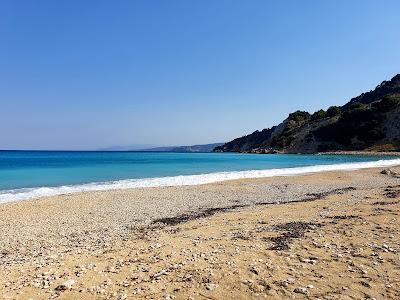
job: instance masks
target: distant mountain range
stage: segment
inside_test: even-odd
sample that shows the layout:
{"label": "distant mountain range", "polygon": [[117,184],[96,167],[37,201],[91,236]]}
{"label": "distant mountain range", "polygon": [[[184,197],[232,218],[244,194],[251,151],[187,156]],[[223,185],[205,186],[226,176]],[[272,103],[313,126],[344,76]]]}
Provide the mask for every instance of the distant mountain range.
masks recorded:
{"label": "distant mountain range", "polygon": [[144,149],[140,151],[159,152],[157,151],[164,152],[212,152],[215,148],[224,144],[225,143],[213,143],[211,144],[194,145],[188,146],[175,146],[161,147],[157,147],[148,149]]}
{"label": "distant mountain range", "polygon": [[150,145],[141,145],[119,146],[114,146],[106,148],[99,149],[99,151],[136,151],[159,152],[212,152],[214,148],[222,145],[225,143],[214,143],[210,144],[206,144],[186,146],[172,146],[154,147]]}
{"label": "distant mountain range", "polygon": [[332,106],[327,111],[319,110],[311,114],[305,111],[297,111],[292,113],[280,124],[233,140],[221,146],[216,147],[213,151],[220,152],[281,153],[312,153],[332,151],[400,151],[400,73],[388,81],[384,81],[374,89],[350,100],[347,104],[341,106]]}
{"label": "distant mountain range", "polygon": [[142,149],[156,147],[156,145],[150,144],[131,144],[133,145],[121,146],[113,146],[97,149],[97,151],[138,151]]}

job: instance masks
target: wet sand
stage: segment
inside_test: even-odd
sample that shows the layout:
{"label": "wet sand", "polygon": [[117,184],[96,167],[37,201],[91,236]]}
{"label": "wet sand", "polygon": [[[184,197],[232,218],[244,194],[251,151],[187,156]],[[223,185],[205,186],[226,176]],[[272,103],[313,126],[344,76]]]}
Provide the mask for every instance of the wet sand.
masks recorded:
{"label": "wet sand", "polygon": [[[400,295],[400,231],[400,178],[393,174],[381,174],[381,168],[355,171],[330,172],[290,177],[240,180],[197,186],[139,189],[93,192],[52,197],[0,205],[0,296],[6,299],[199,299],[303,299],[398,299]],[[400,168],[391,168],[396,172],[400,172]]]}

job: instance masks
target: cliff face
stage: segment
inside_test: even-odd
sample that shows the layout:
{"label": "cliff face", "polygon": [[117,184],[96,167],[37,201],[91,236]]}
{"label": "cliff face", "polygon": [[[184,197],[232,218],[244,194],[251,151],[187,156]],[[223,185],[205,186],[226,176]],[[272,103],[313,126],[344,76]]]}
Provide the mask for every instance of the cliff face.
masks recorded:
{"label": "cliff face", "polygon": [[384,81],[373,90],[369,92],[363,93],[359,96],[352,99],[345,105],[345,107],[350,105],[356,103],[368,104],[380,99],[387,95],[398,94],[400,94],[400,74],[395,75],[392,79],[388,81]]}
{"label": "cliff face", "polygon": [[342,107],[331,107],[326,111],[321,110],[312,114],[302,111],[293,112],[279,125],[238,138],[214,149],[214,151],[225,152],[239,152],[272,153],[278,152],[289,153],[312,153],[328,151],[349,150],[382,151],[400,151],[400,73],[388,81],[384,81],[373,90],[352,99]]}

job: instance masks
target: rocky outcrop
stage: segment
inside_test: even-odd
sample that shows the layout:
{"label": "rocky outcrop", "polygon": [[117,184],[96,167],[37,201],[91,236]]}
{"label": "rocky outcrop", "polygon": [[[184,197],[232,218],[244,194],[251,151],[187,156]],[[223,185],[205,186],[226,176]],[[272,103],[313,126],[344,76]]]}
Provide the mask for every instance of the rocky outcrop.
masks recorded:
{"label": "rocky outcrop", "polygon": [[363,93],[357,97],[353,98],[344,106],[347,107],[355,103],[369,104],[377,100],[382,98],[387,95],[394,94],[400,94],[400,74],[395,75],[392,79],[388,81],[384,81],[373,90],[369,92]]}
{"label": "rocky outcrop", "polygon": [[319,110],[313,114],[303,111],[299,111],[289,114],[288,118],[278,125],[261,131],[256,131],[251,134],[236,139],[214,149],[214,151],[229,152],[274,153],[280,152],[289,153],[311,153],[331,151],[400,151],[400,73],[388,81],[383,82],[373,90],[352,99],[342,107],[332,106],[327,111]]}

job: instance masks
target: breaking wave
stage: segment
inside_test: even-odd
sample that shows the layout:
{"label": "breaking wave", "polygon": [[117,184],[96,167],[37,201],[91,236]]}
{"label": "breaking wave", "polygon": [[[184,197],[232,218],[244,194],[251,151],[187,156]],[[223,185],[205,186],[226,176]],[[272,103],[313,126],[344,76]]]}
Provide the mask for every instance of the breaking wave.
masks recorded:
{"label": "breaking wave", "polygon": [[26,188],[0,191],[0,203],[43,197],[82,192],[137,188],[179,186],[198,185],[238,179],[257,178],[280,176],[290,176],[320,172],[327,171],[352,170],[379,167],[387,167],[400,165],[400,159],[391,159],[389,160],[382,160],[366,162],[319,165],[300,167],[282,168],[259,170],[238,171],[209,173],[210,174],[188,175],[176,176],[152,178],[130,179],[114,181],[62,186],[54,187],[48,187]]}

